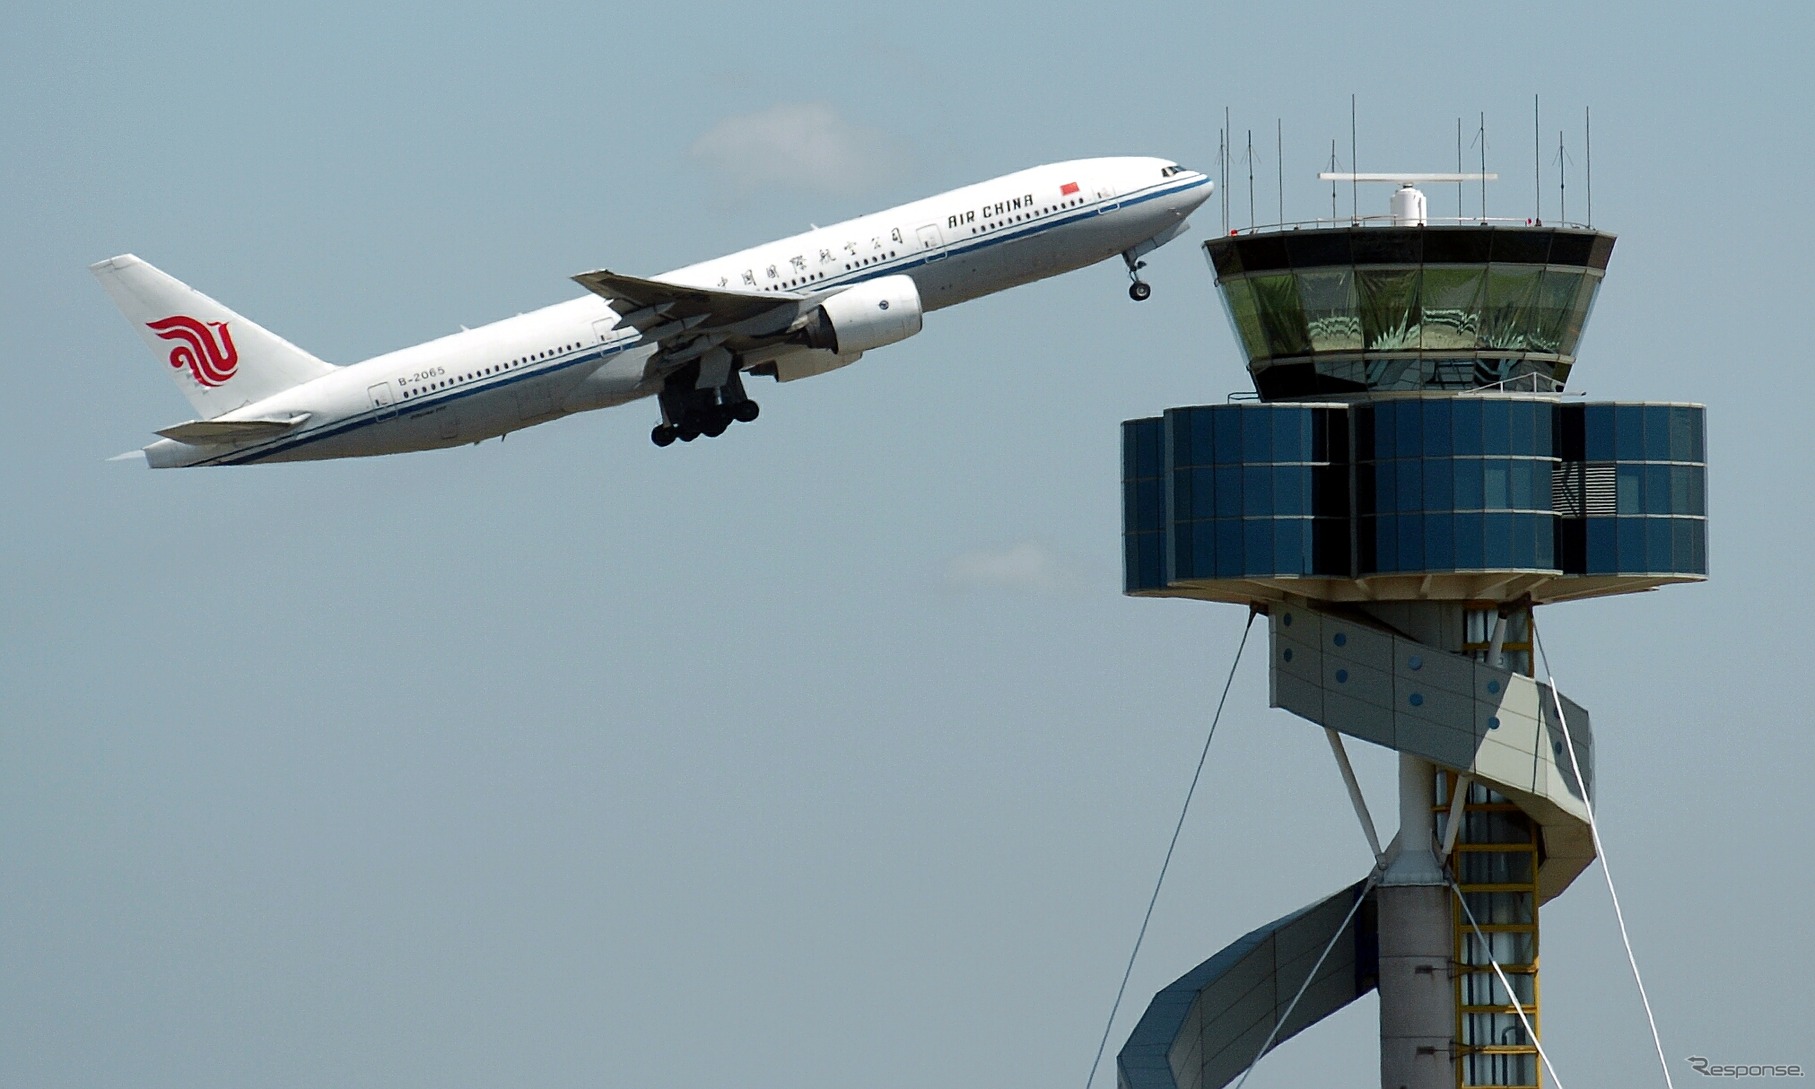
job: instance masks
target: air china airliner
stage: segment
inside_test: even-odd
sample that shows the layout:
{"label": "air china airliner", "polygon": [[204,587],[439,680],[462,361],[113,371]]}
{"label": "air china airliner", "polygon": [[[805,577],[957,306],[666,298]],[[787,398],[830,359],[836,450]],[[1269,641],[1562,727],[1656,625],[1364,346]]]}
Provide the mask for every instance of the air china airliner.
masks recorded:
{"label": "air china airliner", "polygon": [[647,279],[600,270],[573,276],[589,295],[345,366],[327,363],[131,255],[118,256],[91,266],[109,295],[167,366],[200,417],[165,429],[141,454],[155,468],[373,456],[473,443],[556,418],[654,396],[662,418],[650,435],[658,447],[718,434],[759,414],[742,378],[748,373],[786,382],[831,371],[920,331],[924,313],[1119,256],[1127,263],[1132,299],[1148,298],[1141,257],[1183,233],[1187,217],[1214,191],[1211,179],[1165,159],[1119,156],[1039,166]]}

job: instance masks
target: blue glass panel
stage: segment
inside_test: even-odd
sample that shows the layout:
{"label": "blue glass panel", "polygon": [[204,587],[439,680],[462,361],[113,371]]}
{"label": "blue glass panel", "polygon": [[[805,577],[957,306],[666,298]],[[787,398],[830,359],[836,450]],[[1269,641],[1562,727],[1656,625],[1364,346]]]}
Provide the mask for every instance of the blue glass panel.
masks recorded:
{"label": "blue glass panel", "polygon": [[1263,575],[1272,573],[1274,522],[1266,518],[1250,518],[1243,521],[1244,554],[1243,559],[1243,573]]}
{"label": "blue glass panel", "polygon": [[1615,518],[1586,518],[1586,574],[1612,574],[1618,570],[1616,547]]}
{"label": "blue glass panel", "polygon": [[1248,465],[1273,462],[1272,438],[1268,408],[1258,407],[1240,409],[1242,444],[1242,461]]}
{"label": "blue glass panel", "polygon": [[1533,475],[1532,489],[1533,509],[1549,512],[1554,510],[1554,501],[1553,488],[1556,463],[1551,461],[1539,461],[1533,463],[1532,471]]}
{"label": "blue glass panel", "polygon": [[1489,458],[1482,461],[1483,496],[1483,506],[1490,510],[1500,510],[1509,508],[1510,464],[1507,459]]}
{"label": "blue glass panel", "polygon": [[1399,463],[1394,461],[1384,461],[1374,465],[1375,485],[1375,502],[1370,509],[1375,512],[1382,512],[1394,510],[1397,500],[1397,467]]}
{"label": "blue glass panel", "polygon": [[1450,458],[1438,459],[1426,459],[1422,465],[1424,483],[1422,509],[1429,511],[1446,511],[1454,509],[1455,476],[1458,470],[1458,463]]}
{"label": "blue glass panel", "polygon": [[1315,461],[1330,461],[1330,445],[1336,445],[1344,460],[1349,454],[1349,410],[1345,408],[1314,408],[1310,422],[1310,460]]}
{"label": "blue glass panel", "polygon": [[1615,518],[1616,532],[1617,570],[1621,573],[1639,573],[1646,569],[1646,546],[1644,520],[1639,518]]}
{"label": "blue glass panel", "polygon": [[1426,570],[1452,570],[1456,568],[1455,557],[1453,515],[1441,513],[1431,513],[1422,518],[1424,533],[1423,545],[1424,565]]}
{"label": "blue glass panel", "polygon": [[1126,482],[1124,486],[1124,528],[1128,530],[1157,530],[1165,520],[1163,493],[1157,480],[1143,479]]}
{"label": "blue glass panel", "polygon": [[1532,452],[1535,456],[1546,458],[1554,458],[1557,454],[1554,432],[1556,406],[1539,403],[1534,404],[1534,442]]}
{"label": "blue glass panel", "polygon": [[1457,455],[1477,455],[1483,453],[1483,429],[1482,402],[1475,398],[1461,397],[1452,404],[1452,417],[1453,453]]}
{"label": "blue glass panel", "polygon": [[1136,502],[1139,513],[1138,520],[1143,527],[1156,529],[1162,526],[1168,517],[1163,480],[1147,478],[1135,481]]}
{"label": "blue glass panel", "polygon": [[1483,452],[1490,455],[1505,455],[1511,452],[1511,403],[1503,400],[1491,400],[1482,402],[1483,418]]}
{"label": "blue glass panel", "polygon": [[1637,464],[1619,464],[1616,469],[1616,513],[1622,515],[1635,515],[1643,513],[1643,496],[1644,466]]}
{"label": "blue glass panel", "polygon": [[1397,571],[1419,571],[1427,569],[1423,557],[1423,542],[1422,517],[1414,515],[1402,515],[1397,520]]}
{"label": "blue glass panel", "polygon": [[1526,459],[1515,459],[1508,462],[1509,478],[1509,506],[1515,509],[1526,510],[1536,509],[1534,499],[1533,472],[1534,462]]}
{"label": "blue glass panel", "polygon": [[[1174,418],[1174,467],[1185,465],[1198,466],[1213,464],[1215,458],[1214,437],[1217,419],[1216,409],[1201,409],[1188,412]],[[1188,452],[1180,456],[1181,446]]]}
{"label": "blue glass panel", "polygon": [[1705,470],[1696,464],[1673,467],[1672,476],[1673,513],[1701,515],[1706,515],[1704,492]]}
{"label": "blue glass panel", "polygon": [[1189,471],[1190,488],[1188,504],[1181,504],[1178,509],[1188,510],[1188,517],[1196,519],[1206,519],[1215,517],[1217,510],[1215,491],[1216,471],[1209,468],[1197,468]]}
{"label": "blue glass panel", "polygon": [[1644,406],[1633,404],[1618,404],[1614,406],[1615,422],[1615,449],[1618,460],[1635,462],[1644,460]]}
{"label": "blue glass panel", "polygon": [[1242,460],[1242,441],[1241,418],[1243,410],[1239,408],[1225,408],[1216,411],[1216,425],[1213,431],[1213,444],[1215,461],[1219,464],[1228,465],[1239,464]]}
{"label": "blue glass panel", "polygon": [[1148,573],[1151,585],[1158,587],[1165,587],[1169,583],[1165,549],[1165,536],[1161,533],[1142,533],[1142,563],[1143,571]]}
{"label": "blue glass panel", "polygon": [[1309,410],[1300,408],[1280,408],[1274,410],[1274,460],[1281,462],[1308,462],[1313,460],[1312,426],[1312,415]]}
{"label": "blue glass panel", "polygon": [[1664,518],[1644,518],[1646,542],[1646,570],[1658,572],[1675,570],[1673,555],[1673,531],[1672,520]]}
{"label": "blue glass panel", "polygon": [[1213,470],[1214,484],[1214,513],[1218,518],[1239,517],[1242,511],[1243,469],[1236,467],[1219,465]]}
{"label": "blue glass panel", "polygon": [[1215,576],[1221,578],[1235,577],[1244,573],[1243,560],[1242,521],[1238,519],[1219,519],[1214,524],[1215,554]]}
{"label": "blue glass panel", "polygon": [[1159,476],[1162,470],[1162,442],[1164,422],[1160,417],[1125,422],[1123,426],[1124,451],[1123,464],[1125,476]]}
{"label": "blue glass panel", "polygon": [[1279,574],[1309,574],[1312,569],[1310,559],[1311,522],[1307,519],[1281,519],[1274,522],[1275,546],[1273,571]]}
{"label": "blue glass panel", "polygon": [[1374,570],[1386,572],[1398,570],[1397,541],[1397,516],[1383,515],[1374,520],[1373,540],[1376,559]]}
{"label": "blue glass panel", "polygon": [[[1215,576],[1217,557],[1215,522],[1202,522],[1193,525],[1192,552],[1192,562],[1189,569],[1189,577],[1206,578]],[[1180,572],[1180,577],[1187,577],[1185,572]]]}
{"label": "blue glass panel", "polygon": [[1414,512],[1423,509],[1422,462],[1416,458],[1395,462],[1397,485],[1393,509],[1400,512]]}
{"label": "blue glass panel", "polygon": [[1649,405],[1644,408],[1645,427],[1644,447],[1646,460],[1657,461],[1670,460],[1670,421],[1671,407],[1666,405]]}
{"label": "blue glass panel", "polygon": [[1534,424],[1531,411],[1533,405],[1529,402],[1514,401],[1507,404],[1508,433],[1507,444],[1503,452],[1512,455],[1527,455],[1533,452],[1530,448],[1533,441]]}
{"label": "blue glass panel", "polygon": [[1684,408],[1683,412],[1688,413],[1691,421],[1691,461],[1702,462],[1706,461],[1705,440],[1705,412],[1699,408]]}
{"label": "blue glass panel", "polygon": [[1688,519],[1670,519],[1672,541],[1670,570],[1687,573],[1699,573],[1693,566],[1693,529],[1695,522]]}
{"label": "blue glass panel", "polygon": [[1668,457],[1674,461],[1700,461],[1698,435],[1699,429],[1695,417],[1700,414],[1695,410],[1685,407],[1673,407],[1668,410]]}
{"label": "blue glass panel", "polygon": [[1452,451],[1452,433],[1451,406],[1448,401],[1436,400],[1417,401],[1422,419],[1422,455],[1426,457],[1448,457]]}
{"label": "blue glass panel", "polygon": [[1673,490],[1672,486],[1673,470],[1671,466],[1662,464],[1648,464],[1643,466],[1644,484],[1644,514],[1672,514]]}
{"label": "blue glass panel", "polygon": [[1456,510],[1482,510],[1484,495],[1483,462],[1479,459],[1456,460],[1454,467],[1454,505]]}
{"label": "blue glass panel", "polygon": [[1706,574],[1705,539],[1706,522],[1690,519],[1675,519],[1674,524],[1675,552],[1677,569],[1687,573]]}
{"label": "blue glass panel", "polygon": [[1546,514],[1524,515],[1530,522],[1533,539],[1533,562],[1531,566],[1546,569],[1555,569],[1559,567],[1555,555],[1555,516]]}
{"label": "blue glass panel", "polygon": [[1422,442],[1422,423],[1418,413],[1418,402],[1414,400],[1393,401],[1387,406],[1394,416],[1395,455],[1401,458],[1416,457],[1420,455]]}
{"label": "blue glass panel", "polygon": [[1363,414],[1360,434],[1363,442],[1358,445],[1358,455],[1364,459],[1377,460],[1391,457],[1396,447],[1394,419],[1386,405],[1367,405],[1358,410]]}
{"label": "blue glass panel", "polygon": [[1456,569],[1464,571],[1477,571],[1487,565],[1487,558],[1482,542],[1487,533],[1485,516],[1477,514],[1457,514],[1455,520],[1454,536],[1456,551]]}
{"label": "blue glass panel", "polygon": [[1584,407],[1584,440],[1585,458],[1589,461],[1615,461],[1614,416],[1614,406],[1607,404],[1589,404]]}
{"label": "blue glass panel", "polygon": [[1299,516],[1311,514],[1311,466],[1306,465],[1277,468],[1273,474],[1273,514],[1280,516]]}
{"label": "blue glass panel", "polygon": [[1513,537],[1515,529],[1513,515],[1505,513],[1489,513],[1484,516],[1484,566],[1490,569],[1504,569],[1513,566]]}
{"label": "blue glass panel", "polygon": [[1243,482],[1242,487],[1243,502],[1242,513],[1246,516],[1268,516],[1272,514],[1273,481],[1274,471],[1269,465],[1249,465],[1242,469]]}

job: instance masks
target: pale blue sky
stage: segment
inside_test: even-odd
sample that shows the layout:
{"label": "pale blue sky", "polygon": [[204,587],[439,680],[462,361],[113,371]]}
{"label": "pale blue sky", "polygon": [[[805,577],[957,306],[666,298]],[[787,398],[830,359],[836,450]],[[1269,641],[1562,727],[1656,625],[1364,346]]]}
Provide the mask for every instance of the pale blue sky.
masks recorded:
{"label": "pale blue sky", "polygon": [[[654,1085],[1081,1085],[1243,619],[1241,609],[1121,597],[1118,421],[1248,388],[1198,246],[1221,209],[1151,260],[1152,302],[1130,304],[1116,263],[932,315],[922,335],[821,380],[756,390],[764,418],[714,441],[656,451],[646,405],[579,417],[473,448],[370,461],[160,474],[103,461],[189,413],[85,267],[131,250],[331,361],[347,361],[575,295],[569,274],[600,266],[643,275],[1039,162],[1093,154],[1152,153],[1213,169],[1223,106],[1256,137],[1262,219],[1276,205],[1272,131],[1284,118],[1288,215],[1328,211],[1314,176],[1359,94],[1362,169],[1450,169],[1456,117],[1488,112],[1493,214],[1531,210],[1531,94],[1540,92],[1549,215],[1557,129],[1582,170],[1581,108],[1594,109],[1594,221],[1621,236],[1572,385],[1595,399],[1695,400],[1709,405],[1713,580],[1704,586],[1540,612],[1561,687],[1595,714],[1604,835],[1677,1078],[1681,1056],[1815,1065],[1803,1014],[1815,747],[1801,687],[1811,509],[1808,378],[1810,22],[1805,5],[1350,5],[853,4],[400,6],[49,5],[13,14],[0,48],[6,450],[0,577],[0,1083],[10,1087]],[[1263,656],[1245,662],[1110,1051],[1155,990],[1244,932],[1358,878],[1369,862],[1321,736],[1266,704]],[[1641,1084],[1656,1067],[1598,871],[1544,912],[1544,1039],[1567,1085]],[[1376,1083],[1371,1000],[1281,1049],[1249,1086]],[[1390,757],[1363,753],[1363,778],[1390,823]],[[1245,168],[1231,194],[1246,223]]]}

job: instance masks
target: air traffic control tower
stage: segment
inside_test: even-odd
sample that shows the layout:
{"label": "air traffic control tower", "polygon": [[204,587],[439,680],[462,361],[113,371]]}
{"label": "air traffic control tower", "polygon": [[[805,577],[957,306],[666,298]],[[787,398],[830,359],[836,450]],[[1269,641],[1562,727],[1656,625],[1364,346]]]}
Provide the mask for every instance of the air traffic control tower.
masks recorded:
{"label": "air traffic control tower", "polygon": [[[1383,1089],[1543,1085],[1539,974],[1541,905],[1565,891],[1596,857],[1592,821],[1594,749],[1588,712],[1534,677],[1535,608],[1706,578],[1704,409],[1681,403],[1591,403],[1564,394],[1615,237],[1586,227],[1478,220],[1434,223],[1416,185],[1456,175],[1357,177],[1396,183],[1389,216],[1235,231],[1204,244],[1257,394],[1123,423],[1126,593],[1250,605],[1268,618],[1271,703],[1325,729],[1378,864],[1367,877],[1244,935],[1155,996],[1117,1058],[1121,1089],[1212,1089],[1229,1084],[1271,1048],[1377,988]],[[1347,762],[1344,737],[1389,747],[1399,754],[1399,834],[1383,851]]]}

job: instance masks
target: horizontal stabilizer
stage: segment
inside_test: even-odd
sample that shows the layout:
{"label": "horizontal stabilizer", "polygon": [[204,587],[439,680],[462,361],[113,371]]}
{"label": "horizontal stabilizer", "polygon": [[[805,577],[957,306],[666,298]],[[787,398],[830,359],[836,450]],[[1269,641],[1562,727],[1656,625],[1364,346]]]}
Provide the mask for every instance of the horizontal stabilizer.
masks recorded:
{"label": "horizontal stabilizer", "polygon": [[157,435],[191,445],[232,444],[262,440],[286,433],[307,420],[307,413],[282,419],[206,420],[195,420],[157,431]]}

